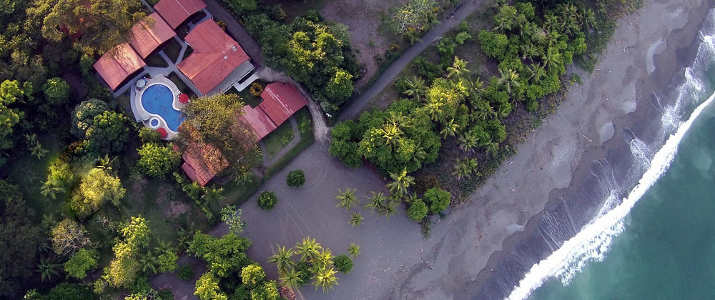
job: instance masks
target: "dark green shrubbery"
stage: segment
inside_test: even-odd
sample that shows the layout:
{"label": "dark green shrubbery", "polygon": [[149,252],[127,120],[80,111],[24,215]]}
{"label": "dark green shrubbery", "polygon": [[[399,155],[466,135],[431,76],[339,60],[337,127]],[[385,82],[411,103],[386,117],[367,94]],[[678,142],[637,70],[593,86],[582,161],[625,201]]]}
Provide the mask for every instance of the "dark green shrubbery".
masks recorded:
{"label": "dark green shrubbery", "polygon": [[265,210],[268,210],[272,209],[277,202],[277,198],[274,192],[264,191],[259,195],[258,199],[258,203],[259,207]]}
{"label": "dark green shrubbery", "polygon": [[340,256],[336,256],[333,260],[333,263],[336,269],[341,272],[344,273],[348,273],[352,270],[353,266],[353,262],[351,258],[345,255],[338,255]]}
{"label": "dark green shrubbery", "polygon": [[426,204],[422,200],[418,199],[417,200],[413,202],[410,206],[408,210],[408,217],[413,220],[417,222],[419,222],[423,220],[427,214],[428,213],[428,209]]}
{"label": "dark green shrubbery", "polygon": [[303,171],[301,170],[294,170],[290,172],[289,171],[287,178],[287,185],[291,187],[298,187],[302,186],[305,182],[305,176]]}

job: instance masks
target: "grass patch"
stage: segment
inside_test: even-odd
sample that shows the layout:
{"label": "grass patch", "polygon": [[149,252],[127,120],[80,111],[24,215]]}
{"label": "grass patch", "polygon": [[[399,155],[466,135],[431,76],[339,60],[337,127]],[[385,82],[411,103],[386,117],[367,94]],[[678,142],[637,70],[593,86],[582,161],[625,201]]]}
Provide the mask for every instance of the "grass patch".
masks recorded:
{"label": "grass patch", "polygon": [[170,39],[167,43],[163,50],[166,55],[174,62],[176,62],[179,56],[181,48],[181,45],[174,39]]}
{"label": "grass patch", "polygon": [[167,67],[168,65],[164,59],[162,58],[158,52],[155,52],[145,59],[146,62],[148,66],[155,67],[161,67],[159,68]]}
{"label": "grass patch", "polygon": [[53,200],[43,196],[40,191],[43,184],[47,176],[47,172],[50,162],[59,156],[62,149],[60,145],[59,137],[55,135],[47,135],[45,136],[40,136],[40,141],[44,148],[49,151],[42,159],[35,158],[30,153],[25,151],[24,154],[9,162],[7,181],[18,186],[22,192],[23,196],[27,203],[36,213],[36,217],[41,217],[44,213],[60,212],[64,202],[60,198]]}
{"label": "grass patch", "polygon": [[264,147],[265,151],[268,155],[272,156],[276,154],[293,140],[294,137],[292,127],[290,122],[284,122],[282,125],[263,139]]}
{"label": "grass patch", "polygon": [[226,203],[221,203],[223,207],[223,205],[227,205],[231,204],[234,205],[239,206],[250,199],[250,197],[254,195],[262,184],[264,179],[252,174],[251,177],[252,180],[248,183],[244,184],[240,184],[232,181],[224,185],[223,186]]}

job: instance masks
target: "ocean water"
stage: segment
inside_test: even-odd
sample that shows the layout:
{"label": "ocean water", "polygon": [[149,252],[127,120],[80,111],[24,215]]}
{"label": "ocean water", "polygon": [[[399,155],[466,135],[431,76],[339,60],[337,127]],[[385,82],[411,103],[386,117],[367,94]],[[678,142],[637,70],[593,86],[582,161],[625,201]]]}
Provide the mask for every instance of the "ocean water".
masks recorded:
{"label": "ocean water", "polygon": [[[700,35],[698,51],[694,62],[673,78],[681,78],[682,84],[670,95],[661,96],[661,117],[661,138],[648,144],[634,135],[628,142],[634,162],[626,177],[631,179],[632,183],[616,183],[605,176],[604,185],[613,190],[604,200],[602,208],[593,220],[552,254],[531,268],[510,294],[509,299],[715,299],[715,165],[715,104],[715,92],[715,9],[709,13]],[[629,186],[625,191],[621,186]]]}

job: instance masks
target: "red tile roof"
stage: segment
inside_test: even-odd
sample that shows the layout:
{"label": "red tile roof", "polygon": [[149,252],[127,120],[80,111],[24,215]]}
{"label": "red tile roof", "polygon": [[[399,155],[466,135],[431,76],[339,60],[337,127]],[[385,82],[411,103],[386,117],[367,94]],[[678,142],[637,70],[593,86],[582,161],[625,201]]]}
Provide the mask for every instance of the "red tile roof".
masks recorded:
{"label": "red tile roof", "polygon": [[143,20],[136,23],[131,30],[130,44],[142,58],[146,58],[161,45],[176,35],[172,28],[156,13],[152,13],[147,18],[147,20]]}
{"label": "red tile roof", "polygon": [[122,43],[106,53],[94,64],[94,68],[109,86],[112,90],[116,90],[119,85],[130,75],[147,65],[145,63],[142,59],[132,48],[128,43]]}
{"label": "red tile roof", "polygon": [[273,131],[278,127],[276,125],[260,107],[252,108],[247,105],[242,108],[242,113],[239,118],[239,119],[245,123],[251,128],[255,135],[257,140],[260,140]]}
{"label": "red tile roof", "polygon": [[229,163],[221,154],[220,150],[209,144],[192,144],[187,147],[182,156],[184,163],[182,164],[182,168],[188,177],[192,180],[196,182],[201,186],[205,186],[214,176],[228,167]]}
{"label": "red tile roof", "polygon": [[174,29],[178,27],[187,19],[194,14],[205,8],[206,4],[201,0],[161,0],[153,7],[166,21]]}
{"label": "red tile roof", "polygon": [[307,100],[294,85],[280,82],[274,82],[267,85],[261,95],[264,101],[259,106],[271,119],[275,124],[279,126],[288,119],[288,118],[307,104]]}
{"label": "red tile roof", "polygon": [[238,43],[229,36],[212,20],[207,20],[196,26],[184,39],[191,46],[193,50],[192,54],[177,65],[180,71],[190,79],[202,94],[206,94],[216,87],[233,71],[240,65],[249,60],[248,56],[243,50]]}

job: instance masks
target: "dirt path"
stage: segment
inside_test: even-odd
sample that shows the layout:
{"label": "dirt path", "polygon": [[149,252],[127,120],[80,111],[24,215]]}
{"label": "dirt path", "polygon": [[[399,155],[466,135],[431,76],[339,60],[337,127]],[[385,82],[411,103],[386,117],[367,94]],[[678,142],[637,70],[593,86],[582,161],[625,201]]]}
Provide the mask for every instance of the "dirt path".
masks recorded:
{"label": "dirt path", "polygon": [[355,119],[359,114],[368,104],[371,99],[376,96],[387,87],[394,82],[396,78],[409,63],[419,55],[433,43],[437,41],[446,33],[458,25],[464,20],[478,9],[482,4],[483,0],[465,0],[465,2],[460,6],[447,19],[436,25],[427,33],[423,37],[420,41],[405,51],[400,58],[393,62],[367,90],[358,97],[350,102],[349,106],[339,115],[339,120]]}

